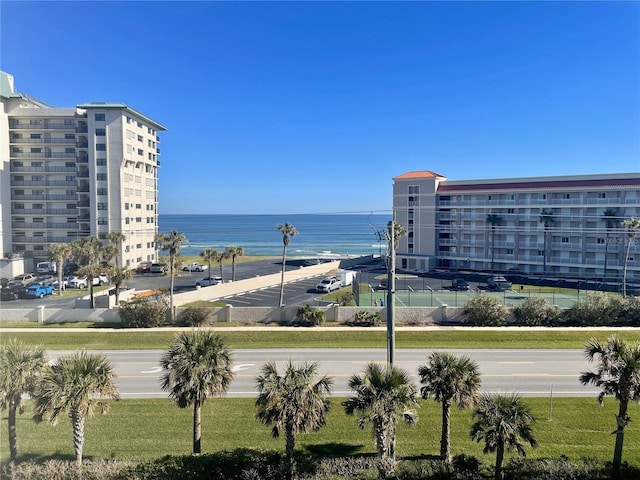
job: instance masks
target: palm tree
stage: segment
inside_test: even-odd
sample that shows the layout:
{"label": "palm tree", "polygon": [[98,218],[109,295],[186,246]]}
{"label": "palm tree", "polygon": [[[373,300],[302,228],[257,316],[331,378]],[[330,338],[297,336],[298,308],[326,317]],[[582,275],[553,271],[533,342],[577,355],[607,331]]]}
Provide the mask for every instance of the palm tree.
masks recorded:
{"label": "palm tree", "polygon": [[325,375],[317,379],[319,364],[306,362],[299,364],[293,364],[290,359],[285,367],[283,375],[279,374],[275,362],[271,361],[264,364],[259,375],[256,379],[257,388],[259,393],[255,403],[257,408],[256,418],[264,424],[272,426],[272,437],[277,438],[284,430],[288,465],[287,480],[292,479],[295,466],[294,457],[296,437],[300,433],[306,433],[319,430],[325,423],[330,404],[328,397],[332,391],[333,380]]}
{"label": "palm tree", "polygon": [[595,338],[585,347],[584,351],[587,358],[590,362],[597,360],[599,364],[595,372],[585,372],[580,375],[580,382],[584,385],[591,384],[601,389],[598,400],[602,405],[605,396],[613,396],[619,401],[619,410],[616,416],[617,426],[615,432],[616,438],[613,462],[614,473],[619,473],[621,462],[625,428],[630,421],[627,411],[629,402],[640,400],[640,343],[630,344],[613,335],[602,345]]}
{"label": "palm tree", "polygon": [[96,405],[100,406],[103,414],[108,411],[108,403],[98,399],[108,397],[118,400],[119,396],[115,382],[116,374],[111,364],[103,354],[92,354],[82,351],[69,356],[60,357],[55,363],[45,370],[35,398],[35,410],[34,419],[39,422],[45,419],[54,425],[62,414],[67,413],[71,421],[76,459],[76,463],[81,466],[84,440],[84,428],[85,420],[92,416]]}
{"label": "palm tree", "polygon": [[548,233],[551,225],[555,223],[556,220],[552,210],[542,209],[540,212],[539,222],[544,224],[544,234],[543,239],[544,243],[543,258],[543,273],[547,272],[546,271],[547,257],[547,250]]}
{"label": "palm tree", "polygon": [[362,429],[366,427],[367,422],[371,422],[377,451],[381,461],[380,466],[380,473],[381,477],[387,473],[388,467],[392,468],[395,458],[395,442],[396,428],[400,418],[410,425],[416,425],[418,418],[414,408],[417,404],[417,390],[408,373],[390,364],[383,366],[370,362],[363,373],[353,375],[349,381],[349,387],[355,394],[342,403],[347,415],[359,414],[358,426]]}
{"label": "palm tree", "polygon": [[228,250],[224,249],[226,250],[219,252],[217,259],[218,264],[219,262],[221,284],[222,283],[224,283],[224,261],[229,258],[229,254]]}
{"label": "palm tree", "polygon": [[102,273],[103,268],[99,263],[105,255],[105,247],[96,236],[79,238],[73,241],[71,245],[74,257],[79,260],[80,264],[83,265],[78,271],[78,275],[83,276],[87,276],[87,281],[89,289],[90,299],[90,308],[94,308],[94,292],[93,279],[97,277]]}
{"label": "palm tree", "polygon": [[56,262],[57,266],[58,278],[58,292],[60,296],[63,288],[63,280],[62,282],[64,265],[65,260],[70,259],[73,255],[71,244],[55,243],[49,245],[48,248],[49,256],[51,260]]}
{"label": "palm tree", "polygon": [[119,266],[118,259],[122,251],[122,243],[126,240],[126,236],[121,232],[110,232],[105,236],[109,242],[116,247],[115,254],[112,258],[115,258],[115,266],[117,267]]}
{"label": "palm tree", "polygon": [[442,428],[440,446],[440,456],[447,463],[451,462],[450,439],[450,412],[452,404],[456,404],[461,409],[474,405],[478,398],[481,382],[478,364],[467,356],[457,356],[453,354],[444,352],[434,352],[429,356],[427,364],[419,366],[418,372],[422,386],[420,391],[422,398],[426,399],[433,395],[435,402],[442,402]]}
{"label": "palm tree", "polygon": [[606,209],[602,215],[602,219],[605,223],[606,228],[605,241],[604,271],[603,278],[605,284],[607,279],[608,247],[610,234],[612,229],[619,223],[619,219],[617,210],[613,209]]}
{"label": "palm tree", "polygon": [[284,306],[284,279],[286,259],[286,251],[288,246],[290,242],[290,238],[294,236],[298,233],[295,227],[287,222],[283,224],[278,224],[277,229],[282,233],[283,247],[282,266],[281,279],[281,283],[279,304],[280,308]]}
{"label": "palm tree", "polygon": [[232,356],[230,351],[225,345],[223,337],[209,331],[197,330],[177,334],[172,343],[161,359],[161,365],[166,371],[162,377],[161,383],[162,389],[168,391],[170,396],[181,409],[193,405],[193,454],[201,454],[201,407],[209,396],[220,396],[226,393],[230,387],[234,374],[232,368]]}
{"label": "palm tree", "polygon": [[11,339],[7,344],[0,348],[0,410],[8,410],[8,436],[10,459],[13,463],[16,459],[18,451],[17,447],[16,418],[17,413],[24,414],[24,407],[22,401],[22,394],[33,394],[46,363],[45,352],[41,347],[29,348],[15,339]]}
{"label": "palm tree", "polygon": [[225,251],[228,253],[228,258],[231,258],[232,262],[232,281],[235,281],[236,265],[236,261],[238,257],[243,257],[245,253],[243,247],[239,246],[230,246],[232,247],[227,247]]}
{"label": "palm tree", "polygon": [[509,451],[515,451],[522,456],[526,455],[521,439],[527,442],[535,449],[537,442],[532,435],[532,425],[535,421],[530,408],[517,394],[507,395],[499,394],[491,395],[484,392],[480,398],[473,412],[474,423],[471,428],[470,434],[471,438],[479,442],[485,440],[484,453],[496,452],[496,458],[494,478],[498,480],[502,478],[502,465],[504,457],[505,448]]}
{"label": "palm tree", "polygon": [[131,279],[133,271],[127,267],[114,266],[109,269],[109,275],[111,282],[113,282],[115,289],[115,301],[116,305],[119,305],[119,293],[121,285],[125,282]]}
{"label": "palm tree", "polygon": [[179,255],[182,243],[188,242],[187,237],[181,232],[174,230],[172,230],[167,234],[160,233],[155,235],[155,242],[161,250],[168,250],[169,254],[170,282],[170,316],[172,324],[174,319],[173,296],[174,290],[174,274],[176,263],[176,256]]}
{"label": "palm tree", "polygon": [[627,244],[624,261],[623,276],[623,296],[626,297],[627,289],[627,271],[630,252],[631,243],[636,240],[637,236],[640,231],[640,218],[631,218],[622,222],[623,227],[626,229],[627,235]]}
{"label": "palm tree", "polygon": [[203,259],[203,261],[207,262],[208,268],[208,273],[209,285],[211,285],[211,262],[217,262],[220,255],[220,253],[218,250],[211,247],[205,247],[200,253],[200,255]]}
{"label": "palm tree", "polygon": [[487,214],[486,218],[486,222],[490,225],[491,235],[491,272],[493,273],[494,269],[495,247],[495,234],[497,226],[498,226],[504,223],[504,219],[498,215],[491,213],[492,214]]}

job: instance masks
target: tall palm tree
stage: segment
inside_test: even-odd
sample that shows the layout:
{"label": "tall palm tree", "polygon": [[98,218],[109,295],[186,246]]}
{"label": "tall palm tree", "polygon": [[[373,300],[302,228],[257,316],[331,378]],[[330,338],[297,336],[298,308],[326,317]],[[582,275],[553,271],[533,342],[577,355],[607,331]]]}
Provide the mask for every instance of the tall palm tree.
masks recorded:
{"label": "tall palm tree", "polygon": [[493,273],[494,269],[495,247],[495,234],[497,226],[498,226],[504,223],[504,219],[498,215],[491,213],[492,214],[487,214],[486,219],[486,223],[490,224],[491,236],[491,272]]}
{"label": "tall palm tree", "polygon": [[278,224],[277,229],[281,232],[282,236],[283,244],[282,267],[281,276],[281,283],[279,305],[280,307],[284,306],[284,281],[286,258],[286,251],[288,246],[290,242],[291,237],[295,236],[298,232],[294,226],[288,223]]}
{"label": "tall palm tree", "polygon": [[601,389],[598,400],[602,405],[605,396],[614,396],[619,403],[619,410],[616,416],[617,426],[615,432],[616,438],[613,462],[614,473],[619,473],[621,462],[625,428],[631,420],[627,413],[629,401],[640,401],[640,343],[630,344],[614,335],[609,338],[605,344],[601,344],[597,339],[593,339],[584,349],[585,355],[590,362],[597,360],[599,364],[595,372],[589,371],[581,374],[580,381],[583,385],[591,384]]}
{"label": "tall palm tree", "polygon": [[544,244],[543,257],[543,273],[546,273],[547,258],[548,250],[547,246],[548,238],[548,233],[551,226],[555,223],[556,219],[552,210],[542,209],[540,212],[539,222],[544,224],[544,233],[543,240]]}
{"label": "tall palm tree", "polygon": [[342,403],[347,415],[359,414],[358,426],[362,429],[366,427],[367,422],[371,422],[376,448],[381,461],[380,466],[380,475],[386,474],[387,467],[392,468],[395,458],[395,440],[397,424],[401,419],[410,425],[416,425],[418,418],[414,408],[418,405],[416,388],[408,373],[390,364],[384,366],[374,363],[369,363],[362,374],[354,374],[349,381],[349,387],[355,394]]}
{"label": "tall palm tree", "polygon": [[606,209],[602,215],[602,219],[605,223],[606,232],[605,235],[605,245],[604,268],[603,279],[605,283],[607,279],[608,249],[609,239],[611,232],[619,223],[618,211],[614,209]]}
{"label": "tall palm tree", "polygon": [[111,281],[114,285],[115,289],[115,301],[116,305],[119,305],[119,294],[121,285],[125,282],[131,279],[133,271],[127,267],[121,267],[116,265],[109,269],[109,276]]}
{"label": "tall palm tree", "polygon": [[126,240],[126,236],[121,232],[108,232],[106,237],[109,242],[116,247],[116,253],[112,256],[115,260],[115,266],[118,267],[119,265],[118,259],[122,251],[122,243]]}
{"label": "tall palm tree", "polygon": [[232,262],[232,281],[235,281],[236,265],[236,261],[238,257],[242,257],[245,254],[243,246],[230,246],[232,247],[227,247],[225,251],[228,253],[228,258],[231,258]]}
{"label": "tall palm tree", "polygon": [[74,240],[71,244],[73,255],[79,261],[82,266],[77,273],[82,276],[87,276],[87,281],[89,289],[90,301],[90,308],[94,308],[94,290],[93,279],[100,275],[103,269],[99,262],[104,258],[105,251],[105,247],[97,237],[94,236],[90,237],[84,237]]}
{"label": "tall palm tree", "polygon": [[330,404],[328,397],[332,390],[333,380],[326,376],[318,378],[318,364],[306,362],[299,364],[294,364],[289,360],[281,376],[274,361],[270,361],[264,364],[259,375],[256,379],[257,388],[259,393],[255,403],[257,408],[256,418],[264,424],[272,426],[272,436],[277,439],[282,431],[285,435],[286,451],[288,462],[287,480],[292,479],[295,466],[294,457],[296,437],[300,433],[306,433],[319,430],[325,423]]}
{"label": "tall palm tree", "polygon": [[200,255],[203,259],[203,261],[207,262],[208,268],[208,274],[209,284],[211,284],[211,262],[217,262],[220,255],[220,253],[218,250],[211,247],[205,247],[200,253]]}
{"label": "tall palm tree", "polygon": [[442,428],[440,446],[440,456],[447,463],[451,462],[450,439],[450,413],[451,407],[454,403],[461,409],[473,406],[478,399],[481,382],[478,364],[467,356],[458,356],[445,352],[433,352],[428,359],[428,363],[419,366],[418,372],[422,386],[420,392],[423,399],[433,396],[435,401],[442,403]]}
{"label": "tall palm tree", "polygon": [[232,356],[230,350],[226,347],[223,337],[210,331],[198,330],[178,333],[161,359],[161,366],[167,371],[162,375],[161,383],[162,389],[168,391],[170,396],[181,409],[193,405],[193,454],[201,454],[201,409],[207,398],[211,396],[220,396],[226,393],[230,387],[234,374],[232,368]]}
{"label": "tall palm tree", "polygon": [[179,255],[182,243],[187,243],[188,241],[187,237],[181,232],[174,230],[172,230],[167,234],[160,233],[155,236],[156,245],[162,250],[167,250],[169,254],[170,282],[170,317],[172,324],[174,320],[173,296],[174,290],[174,279],[176,263],[176,256]]}
{"label": "tall palm tree", "polygon": [[63,276],[64,264],[65,260],[70,259],[73,254],[71,244],[55,243],[48,246],[48,250],[49,256],[51,260],[56,262],[57,266],[58,282],[58,293],[61,295],[63,287],[63,282],[62,280]]}
{"label": "tall palm tree", "polygon": [[627,274],[628,264],[630,253],[630,249],[632,242],[636,241],[638,233],[640,230],[640,218],[631,218],[621,222],[626,231],[627,235],[627,245],[625,253],[623,272],[623,296],[626,297],[627,289]]}
{"label": "tall palm tree", "polygon": [[0,410],[8,410],[8,436],[10,459],[13,463],[16,459],[18,452],[16,426],[16,413],[25,413],[22,401],[22,394],[33,394],[46,364],[45,351],[40,347],[28,347],[15,339],[12,339],[0,349]]}
{"label": "tall palm tree", "polygon": [[220,273],[221,283],[224,283],[224,261],[229,258],[230,258],[230,254],[228,250],[226,249],[223,251],[219,252],[217,259],[218,265],[219,263]]}
{"label": "tall palm tree", "polygon": [[496,452],[494,478],[498,480],[503,477],[502,467],[505,450],[514,451],[525,457],[526,452],[520,440],[524,440],[535,448],[537,444],[532,432],[532,426],[535,421],[530,408],[517,394],[507,395],[499,394],[491,395],[484,392],[480,398],[473,412],[474,423],[471,428],[470,435],[473,440],[486,442],[483,453]]}
{"label": "tall palm tree", "polygon": [[47,420],[52,424],[56,423],[61,414],[67,413],[71,421],[76,459],[76,464],[81,465],[83,452],[85,420],[93,415],[96,405],[100,406],[103,414],[108,411],[108,404],[100,398],[109,397],[119,400],[119,394],[116,385],[116,375],[112,365],[103,354],[92,354],[81,351],[72,355],[60,357],[55,363],[45,370],[35,398],[35,408],[34,419],[38,421]]}

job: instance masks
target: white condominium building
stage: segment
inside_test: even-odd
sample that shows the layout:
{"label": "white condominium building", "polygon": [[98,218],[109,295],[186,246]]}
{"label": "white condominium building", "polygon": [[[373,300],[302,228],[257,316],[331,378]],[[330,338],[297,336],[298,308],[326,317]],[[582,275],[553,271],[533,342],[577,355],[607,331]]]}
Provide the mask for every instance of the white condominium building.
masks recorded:
{"label": "white condominium building", "polygon": [[53,108],[32,97],[14,92],[13,76],[0,71],[0,214],[3,222],[0,237],[0,255],[5,256],[21,256],[25,258],[25,270],[33,270],[36,262],[48,260],[47,246],[52,243],[68,243],[79,237],[97,236],[103,240],[108,232],[122,232],[126,238],[121,247],[120,265],[136,265],[140,261],[157,259],[154,237],[157,232],[157,184],[160,152],[158,132],[167,128],[123,103],[84,103],[72,108]]}
{"label": "white condominium building", "polygon": [[529,274],[598,280],[621,281],[626,262],[628,282],[640,282],[640,234],[629,243],[629,237],[621,222],[632,217],[640,218],[640,173],[450,181],[442,175],[429,171],[412,171],[393,178],[393,206],[397,221],[407,229],[408,235],[399,239],[397,250],[397,267],[410,270],[426,270],[437,268],[480,271],[519,272]]}

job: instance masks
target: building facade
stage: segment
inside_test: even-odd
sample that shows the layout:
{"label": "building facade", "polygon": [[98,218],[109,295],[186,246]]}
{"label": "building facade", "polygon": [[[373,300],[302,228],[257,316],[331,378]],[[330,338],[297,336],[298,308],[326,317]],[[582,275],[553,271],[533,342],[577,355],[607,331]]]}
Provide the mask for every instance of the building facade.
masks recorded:
{"label": "building facade", "polygon": [[108,232],[121,232],[127,237],[121,246],[120,265],[136,266],[139,261],[156,259],[155,235],[157,231],[158,205],[159,132],[167,128],[123,103],[84,103],[72,108],[54,108],[34,98],[15,92],[12,75],[0,71],[0,213],[2,220],[0,252],[5,256],[21,256],[25,258],[25,270],[32,270],[37,262],[48,260],[47,246],[52,243],[68,243],[79,237],[94,236],[105,239]]}
{"label": "building facade", "polygon": [[527,274],[620,282],[626,262],[628,282],[640,283],[640,243],[637,239],[630,241],[621,221],[634,217],[640,219],[640,173],[454,181],[432,171],[413,171],[393,178],[393,204],[396,221],[407,228],[408,235],[400,239],[397,248],[397,266],[409,270],[427,270],[435,268],[495,272],[521,272]]}

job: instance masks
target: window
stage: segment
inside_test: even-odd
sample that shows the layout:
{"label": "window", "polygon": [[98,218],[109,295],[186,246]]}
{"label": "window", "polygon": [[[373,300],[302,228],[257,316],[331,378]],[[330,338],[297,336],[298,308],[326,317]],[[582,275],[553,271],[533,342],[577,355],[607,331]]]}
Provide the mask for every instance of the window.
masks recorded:
{"label": "window", "polygon": [[[70,203],[72,204],[66,204],[66,208],[69,210],[72,210],[76,208],[76,204]],[[35,206],[34,207],[35,209]]]}
{"label": "window", "polygon": [[107,189],[105,188],[98,188],[97,191],[97,195],[107,195]]}
{"label": "window", "polygon": [[142,128],[143,126],[144,125],[140,122],[138,121],[136,122],[138,127]]}
{"label": "window", "polygon": [[33,219],[33,223],[44,223],[44,218],[40,217],[34,217]]}
{"label": "window", "polygon": [[597,244],[605,244],[605,239],[603,238],[597,238]]}
{"label": "window", "polygon": [[41,167],[43,166],[43,162],[31,162],[31,166],[34,167]]}
{"label": "window", "polygon": [[101,202],[103,203],[97,203],[97,210],[107,210],[109,204]]}
{"label": "window", "polygon": [[65,147],[65,153],[75,153],[75,148],[71,147],[67,147],[66,149]]}
{"label": "window", "polygon": [[40,139],[42,138],[42,134],[38,133],[31,133],[30,136],[31,139]]}
{"label": "window", "polygon": [[543,256],[545,255],[544,250],[538,250],[537,255],[539,256]]}
{"label": "window", "polygon": [[103,113],[95,113],[95,121],[105,121],[106,119],[106,115]]}
{"label": "window", "polygon": [[562,193],[562,198],[565,199],[570,199],[570,193],[564,193],[563,195]]}
{"label": "window", "polygon": [[142,135],[137,135],[137,139],[139,142],[143,142],[143,138]]}
{"label": "window", "polygon": [[96,146],[96,150],[99,151],[106,151],[106,144],[102,143],[97,143]]}
{"label": "window", "polygon": [[125,203],[124,208],[126,209],[124,210],[129,210],[129,203]]}
{"label": "window", "polygon": [[44,190],[33,190],[32,193],[32,195],[45,195]]}
{"label": "window", "polygon": [[42,153],[42,148],[38,147],[33,147],[30,149],[31,153]]}
{"label": "window", "polygon": [[602,199],[606,198],[606,192],[599,192],[598,194],[598,198]]}
{"label": "window", "polygon": [[140,244],[136,244],[136,249],[140,249],[142,248],[142,244],[138,243]]}
{"label": "window", "polygon": [[65,133],[64,138],[67,140],[75,140],[75,134],[71,133]]}
{"label": "window", "polygon": [[[143,156],[144,153],[142,149],[138,149],[137,152],[137,153],[139,156]],[[137,164],[136,166],[138,168],[139,168]]]}
{"label": "window", "polygon": [[75,163],[73,162],[65,162],[65,167],[68,168],[75,168]]}
{"label": "window", "polygon": [[508,208],[507,211],[508,214],[512,214],[514,213],[514,209],[512,208]]}
{"label": "window", "polygon": [[129,217],[125,218],[125,224],[129,224],[130,223],[130,219],[128,218]]}
{"label": "window", "polygon": [[137,209],[141,209],[141,203],[140,205],[139,203],[135,205],[136,210]]}
{"label": "window", "polygon": [[102,128],[96,128],[95,133],[96,136],[105,136],[106,134],[106,129]]}
{"label": "window", "polygon": [[513,255],[514,251],[513,249],[507,249],[506,252],[507,255]]}
{"label": "window", "polygon": [[569,237],[562,237],[561,239],[561,243],[569,243]]}
{"label": "window", "polygon": [[66,176],[66,181],[68,182],[72,182],[76,180],[76,177],[71,175],[70,176]]}
{"label": "window", "polygon": [[74,190],[66,190],[66,195],[75,195],[76,193],[76,191]]}
{"label": "window", "polygon": [[141,217],[136,217],[136,223],[141,223]]}
{"label": "window", "polygon": [[419,186],[409,186],[408,189],[408,194],[411,195],[415,195],[419,194]]}
{"label": "window", "polygon": [[96,177],[98,181],[106,181],[107,179],[107,174],[105,173],[97,173]]}
{"label": "window", "polygon": [[13,178],[13,180],[17,182],[21,182],[24,181],[24,176],[22,175],[15,175]]}
{"label": "window", "polygon": [[129,124],[131,123],[131,119],[128,115],[126,118],[126,123]]}
{"label": "window", "polygon": [[25,191],[21,189],[17,190],[14,190],[14,194],[17,195],[25,195]]}
{"label": "window", "polygon": [[106,166],[107,164],[107,159],[105,158],[97,158],[96,161],[96,165],[99,166]]}
{"label": "window", "polygon": [[98,225],[108,225],[108,218],[99,217],[97,221]]}
{"label": "window", "polygon": [[25,205],[21,203],[15,203],[14,205],[13,203],[14,209],[19,210],[23,210],[25,207]]}

